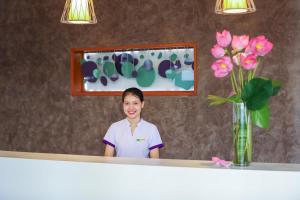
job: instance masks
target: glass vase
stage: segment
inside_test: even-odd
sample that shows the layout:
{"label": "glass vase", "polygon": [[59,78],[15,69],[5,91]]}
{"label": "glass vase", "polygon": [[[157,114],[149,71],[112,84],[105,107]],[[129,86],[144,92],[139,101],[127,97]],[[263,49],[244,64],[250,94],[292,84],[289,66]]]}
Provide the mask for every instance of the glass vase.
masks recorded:
{"label": "glass vase", "polygon": [[247,108],[245,103],[233,103],[233,141],[234,155],[233,162],[235,166],[247,166],[251,163],[252,159],[252,130],[251,113]]}

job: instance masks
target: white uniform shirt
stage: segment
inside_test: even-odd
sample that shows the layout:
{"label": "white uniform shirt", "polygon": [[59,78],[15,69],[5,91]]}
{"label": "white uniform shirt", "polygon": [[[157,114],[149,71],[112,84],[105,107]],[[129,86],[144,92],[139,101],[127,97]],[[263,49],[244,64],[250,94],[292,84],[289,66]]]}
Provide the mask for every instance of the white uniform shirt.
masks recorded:
{"label": "white uniform shirt", "polygon": [[129,157],[144,158],[148,158],[150,150],[163,147],[163,144],[159,133],[157,127],[153,124],[146,121],[142,119],[140,121],[137,125],[133,134],[131,133],[131,129],[129,121],[125,118],[123,120],[116,122],[111,125],[103,139],[103,143],[107,144],[115,148],[117,157]]}

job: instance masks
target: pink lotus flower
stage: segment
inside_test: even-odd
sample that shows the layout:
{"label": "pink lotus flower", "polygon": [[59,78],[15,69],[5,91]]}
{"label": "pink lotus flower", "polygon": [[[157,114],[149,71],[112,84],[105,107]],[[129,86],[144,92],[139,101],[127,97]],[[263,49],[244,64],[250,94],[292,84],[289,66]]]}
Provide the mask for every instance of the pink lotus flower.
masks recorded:
{"label": "pink lotus flower", "polygon": [[255,54],[257,56],[263,56],[265,55],[271,51],[273,47],[273,44],[267,40],[268,39],[264,36],[258,36],[250,40],[248,47],[245,49],[245,53],[250,54]]}
{"label": "pink lotus flower", "polygon": [[222,47],[217,44],[215,45],[214,46],[211,50],[211,54],[216,58],[220,58],[224,56],[225,55],[225,51]]}
{"label": "pink lotus flower", "polygon": [[234,34],[232,41],[232,48],[236,51],[241,51],[243,49],[248,45],[249,41],[249,36],[247,35],[235,36]]}
{"label": "pink lotus flower", "polygon": [[255,55],[252,54],[250,55],[241,54],[240,57],[240,62],[243,68],[247,70],[255,69],[257,67],[258,63]]}
{"label": "pink lotus flower", "polygon": [[214,71],[214,73],[215,77],[219,77],[218,78],[227,76],[232,70],[233,68],[233,63],[232,65],[230,57],[226,56],[214,62],[211,67]]}
{"label": "pink lotus flower", "polygon": [[227,47],[230,43],[232,39],[230,32],[226,31],[228,30],[223,30],[223,32],[221,33],[217,32],[216,34],[216,38],[218,45],[220,45],[222,47]]}

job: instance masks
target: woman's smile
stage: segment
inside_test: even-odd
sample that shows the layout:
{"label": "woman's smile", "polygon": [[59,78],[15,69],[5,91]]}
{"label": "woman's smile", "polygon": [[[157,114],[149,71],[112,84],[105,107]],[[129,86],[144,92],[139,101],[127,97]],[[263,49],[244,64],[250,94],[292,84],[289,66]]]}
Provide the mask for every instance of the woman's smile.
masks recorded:
{"label": "woman's smile", "polygon": [[129,114],[135,114],[137,112],[135,111],[128,111]]}

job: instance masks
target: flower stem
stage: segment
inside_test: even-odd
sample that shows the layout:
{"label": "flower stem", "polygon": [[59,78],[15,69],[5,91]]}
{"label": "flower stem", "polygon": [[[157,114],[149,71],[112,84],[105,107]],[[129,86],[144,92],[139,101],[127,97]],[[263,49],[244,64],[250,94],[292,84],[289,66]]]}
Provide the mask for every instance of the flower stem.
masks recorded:
{"label": "flower stem", "polygon": [[250,79],[253,79],[255,75],[256,71],[258,67],[258,65],[254,70],[252,74],[252,78]]}
{"label": "flower stem", "polygon": [[262,59],[258,58],[258,63],[253,72],[251,80],[252,79],[253,79],[255,75],[257,69],[261,62],[261,60]]}
{"label": "flower stem", "polygon": [[253,72],[251,71],[249,71],[248,74],[248,82],[254,77],[252,76]]}
{"label": "flower stem", "polygon": [[234,68],[232,70],[231,77],[231,81],[233,89],[236,95],[237,94],[239,96],[240,96],[241,88],[239,87],[238,86],[235,74],[235,70],[234,70],[237,66],[233,60],[233,56],[231,52],[228,49],[227,52],[230,58],[232,65],[233,63]]}
{"label": "flower stem", "polygon": [[244,86],[243,73],[243,72],[240,66],[239,67],[239,79],[241,88],[241,92]]}
{"label": "flower stem", "polygon": [[235,88],[235,93],[239,95],[240,95],[240,88],[238,86],[235,75],[234,69],[233,68],[231,75],[231,77],[233,81],[233,88]]}
{"label": "flower stem", "polygon": [[232,72],[230,76],[231,83],[233,90],[234,94],[238,94],[237,93],[234,82]]}

